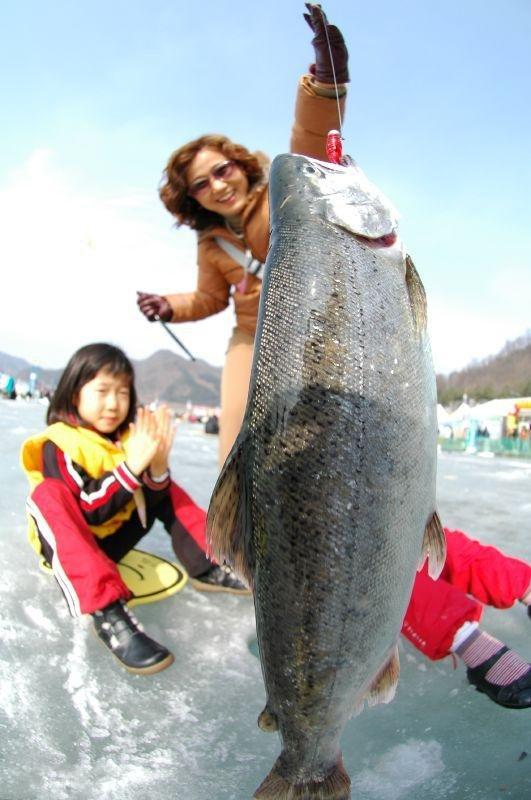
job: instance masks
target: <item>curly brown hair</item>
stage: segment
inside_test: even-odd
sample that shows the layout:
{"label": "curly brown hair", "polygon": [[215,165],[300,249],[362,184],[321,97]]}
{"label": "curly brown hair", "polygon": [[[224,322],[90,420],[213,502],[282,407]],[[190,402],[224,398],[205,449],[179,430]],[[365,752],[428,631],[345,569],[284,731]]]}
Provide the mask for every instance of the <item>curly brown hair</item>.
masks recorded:
{"label": "curly brown hair", "polygon": [[187,225],[193,229],[200,230],[221,222],[221,216],[202,207],[199,202],[187,194],[188,189],[185,174],[192,161],[201,149],[208,148],[218,150],[227,158],[237,163],[247,176],[250,190],[265,179],[265,156],[260,153],[252,153],[245,147],[220,134],[207,134],[182,146],[172,153],[164,170],[159,195],[166,208],[177,220],[177,225]]}

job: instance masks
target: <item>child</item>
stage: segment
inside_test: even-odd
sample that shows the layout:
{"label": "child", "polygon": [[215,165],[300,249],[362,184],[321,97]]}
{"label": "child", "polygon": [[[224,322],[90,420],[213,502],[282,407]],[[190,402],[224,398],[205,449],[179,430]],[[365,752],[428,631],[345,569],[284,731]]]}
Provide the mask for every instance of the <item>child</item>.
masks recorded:
{"label": "child", "polygon": [[21,461],[32,488],[27,507],[30,518],[30,541],[51,565],[72,615],[92,614],[97,635],[129,672],[145,674],[158,672],[172,664],[174,655],[143,632],[125,603],[132,594],[120,577],[116,564],[147,533],[158,518],[171,536],[174,552],[188,572],[196,589],[244,594],[250,593],[229,568],[212,563],[205,555],[205,513],[170,479],[168,463],[174,432],[171,412],[163,406],[154,413],[136,406],[133,367],[124,353],[113,345],[98,343],[84,346],[73,355],[61,377],[47,413],[47,430],[22,444]]}
{"label": "child", "polygon": [[507,708],[518,709],[531,708],[531,664],[499,640],[480,628],[478,624],[483,612],[484,604],[499,608],[509,608],[518,600],[531,609],[531,564],[506,555],[497,548],[483,544],[460,531],[452,531],[445,528],[446,548],[446,560],[441,574],[436,581],[428,577],[426,565],[416,576],[410,601],[401,631],[414,646],[432,660],[439,660],[453,652],[467,665],[467,679],[480,691],[484,693],[494,702]]}

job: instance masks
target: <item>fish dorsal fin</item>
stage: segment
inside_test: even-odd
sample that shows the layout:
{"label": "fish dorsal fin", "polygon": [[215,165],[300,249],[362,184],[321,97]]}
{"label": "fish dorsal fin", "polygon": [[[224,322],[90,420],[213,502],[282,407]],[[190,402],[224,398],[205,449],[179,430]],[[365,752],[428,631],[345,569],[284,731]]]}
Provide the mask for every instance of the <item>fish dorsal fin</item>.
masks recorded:
{"label": "fish dorsal fin", "polygon": [[388,703],[393,700],[398,682],[400,670],[399,656],[397,646],[395,646],[385,666],[381,669],[371,687],[366,697],[368,706],[373,706],[382,703]]}
{"label": "fish dorsal fin", "polygon": [[213,491],[207,515],[207,541],[212,555],[219,562],[227,561],[250,585],[252,579],[251,570],[246,553],[246,499],[247,489],[246,485],[243,441],[238,438],[224,465]]}
{"label": "fish dorsal fin", "polygon": [[414,324],[415,329],[417,333],[425,332],[427,328],[427,303],[425,290],[419,275],[410,256],[406,254],[406,283]]}
{"label": "fish dorsal fin", "polygon": [[444,566],[446,558],[446,541],[444,531],[438,514],[435,511],[426,526],[423,540],[421,557],[418,569],[422,569],[427,557],[428,559],[428,573],[431,578],[435,580],[438,578]]}

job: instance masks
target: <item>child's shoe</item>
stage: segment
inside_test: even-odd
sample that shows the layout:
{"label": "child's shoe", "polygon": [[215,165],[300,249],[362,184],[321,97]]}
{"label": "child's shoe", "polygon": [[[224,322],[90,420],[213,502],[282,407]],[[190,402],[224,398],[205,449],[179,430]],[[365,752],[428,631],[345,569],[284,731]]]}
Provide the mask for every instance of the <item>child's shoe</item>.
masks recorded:
{"label": "child's shoe", "polygon": [[509,648],[505,646],[483,663],[476,667],[467,669],[467,679],[475,686],[477,690],[484,693],[496,703],[507,708],[516,709],[531,708],[531,664],[527,671],[517,679],[505,685],[499,685],[486,679],[486,675],[505,653],[509,652]]}
{"label": "child's shoe", "polygon": [[170,666],[174,659],[173,655],[164,647],[146,635],[124,601],[117,601],[92,614],[94,622],[94,629],[97,635],[127,671],[138,674],[150,674],[158,672]]}
{"label": "child's shoe", "polygon": [[201,575],[195,577],[191,577],[190,580],[195,589],[199,591],[220,592],[225,592],[240,595],[250,595],[251,591],[245,584],[238,579],[234,571],[227,565],[213,565],[209,570]]}

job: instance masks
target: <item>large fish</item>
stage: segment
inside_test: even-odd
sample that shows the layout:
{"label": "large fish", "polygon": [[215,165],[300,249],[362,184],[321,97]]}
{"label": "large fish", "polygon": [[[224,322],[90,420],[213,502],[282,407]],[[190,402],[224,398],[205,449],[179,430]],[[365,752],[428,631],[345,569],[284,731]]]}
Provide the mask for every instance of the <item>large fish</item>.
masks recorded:
{"label": "large fish", "polygon": [[339,739],[347,720],[367,703],[387,702],[393,697],[399,672],[397,641],[417,569],[429,553],[431,574],[437,575],[445,558],[444,537],[435,509],[436,449],[436,389],[427,334],[425,292],[411,260],[403,254],[392,207],[355,164],[344,168],[293,154],[275,158],[270,176],[271,244],[266,264],[248,404],[242,429],[215,486],[207,518],[213,553],[235,565],[253,586],[260,655],[268,700],[258,725],[280,732],[282,751],[272,770],[255,793],[255,798],[339,800],[350,797],[350,780],[343,767]]}

